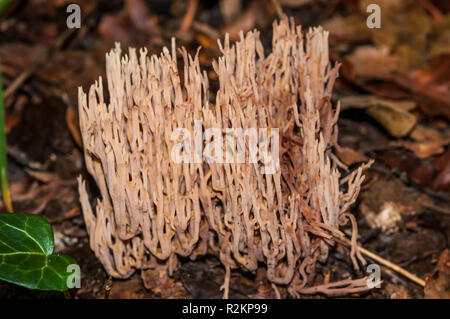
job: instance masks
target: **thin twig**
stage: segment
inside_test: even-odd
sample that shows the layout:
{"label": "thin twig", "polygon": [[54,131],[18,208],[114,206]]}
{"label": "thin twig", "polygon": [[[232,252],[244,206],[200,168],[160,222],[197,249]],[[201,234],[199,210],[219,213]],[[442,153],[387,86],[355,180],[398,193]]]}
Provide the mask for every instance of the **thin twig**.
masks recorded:
{"label": "thin twig", "polygon": [[[391,269],[409,279],[414,282],[423,287],[425,286],[425,281],[422,279],[409,272],[403,268],[385,259],[366,249],[358,245],[358,249],[361,253],[375,261]],[[351,241],[346,238],[341,238],[347,245],[351,246]]]}
{"label": "thin twig", "polygon": [[7,146],[7,155],[19,164],[24,166],[34,171],[46,171],[48,167],[48,165],[43,164],[39,162],[33,160],[29,158],[27,154],[19,149],[18,147],[14,146]]}
{"label": "thin twig", "polygon": [[279,0],[272,0],[272,2],[274,6],[279,19],[282,19],[283,17],[283,11],[281,6],[279,2],[277,1]]}
{"label": "thin twig", "polygon": [[450,215],[450,209],[445,208],[441,207],[439,207],[431,203],[425,202],[421,204],[424,207],[443,214]]}
{"label": "thin twig", "polygon": [[187,11],[180,26],[179,31],[181,33],[188,31],[194,19],[196,11],[197,11],[198,4],[198,0],[190,0]]}
{"label": "thin twig", "polygon": [[207,24],[197,21],[193,21],[192,24],[192,29],[196,31],[204,34],[208,37],[212,39],[216,39],[221,37],[221,33],[218,30],[211,26]]}

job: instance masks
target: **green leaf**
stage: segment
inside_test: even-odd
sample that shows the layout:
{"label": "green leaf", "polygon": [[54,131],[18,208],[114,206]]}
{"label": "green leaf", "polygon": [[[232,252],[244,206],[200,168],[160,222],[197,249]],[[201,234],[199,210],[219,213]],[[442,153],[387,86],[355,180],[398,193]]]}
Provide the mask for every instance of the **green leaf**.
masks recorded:
{"label": "green leaf", "polygon": [[74,273],[68,270],[68,266],[77,264],[75,260],[68,256],[60,254],[52,254],[54,247],[53,241],[54,237],[51,225],[43,217],[36,215],[20,213],[4,213],[0,215],[0,279],[12,283],[32,289],[65,291],[69,288],[67,283],[69,278],[74,279]]}

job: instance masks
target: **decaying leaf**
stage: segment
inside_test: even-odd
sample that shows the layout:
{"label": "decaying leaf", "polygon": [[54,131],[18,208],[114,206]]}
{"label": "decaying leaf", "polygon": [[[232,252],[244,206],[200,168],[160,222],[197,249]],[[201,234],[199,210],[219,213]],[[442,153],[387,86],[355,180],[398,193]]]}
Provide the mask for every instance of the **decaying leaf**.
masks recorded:
{"label": "decaying leaf", "polygon": [[[370,29],[371,37],[374,43],[379,47],[387,46],[391,52],[398,56],[399,62],[398,66],[402,71],[406,71],[414,67],[420,67],[425,60],[427,44],[428,44],[427,38],[432,29],[432,25],[431,18],[423,7],[415,2],[404,0],[385,0],[376,2],[381,7],[382,17],[382,28],[378,29]],[[361,11],[365,10],[371,2],[370,0],[361,0],[360,5]]]}
{"label": "decaying leaf", "polygon": [[415,128],[411,131],[410,136],[413,140],[420,142],[441,142],[447,138],[448,136],[441,133],[441,132],[434,128],[418,124]]}
{"label": "decaying leaf", "polygon": [[406,100],[402,101],[385,99],[374,96],[359,95],[361,96],[347,96],[340,99],[342,111],[348,108],[368,108],[374,106],[380,106],[400,111],[408,112],[416,108],[416,103],[410,100]]}
{"label": "decaying leaf", "polygon": [[249,7],[238,16],[237,16],[235,20],[224,26],[220,31],[224,34],[229,34],[230,39],[235,40],[239,39],[239,32],[241,31],[245,32],[251,30],[256,27],[263,27],[270,23],[265,14],[266,7],[265,3],[257,0],[253,0],[250,4]]}
{"label": "decaying leaf", "polygon": [[433,115],[437,115],[444,116],[448,119],[450,119],[450,74],[448,71],[450,68],[450,54],[433,57],[425,68],[413,70],[400,77],[398,83],[408,88],[417,96],[421,109],[427,113]]}
{"label": "decaying leaf", "polygon": [[444,147],[450,143],[450,139],[445,139],[447,140],[437,141],[412,142],[405,141],[399,142],[399,144],[410,150],[414,152],[415,156],[420,159],[431,157],[429,156],[440,154],[444,152]]}
{"label": "decaying leaf", "polygon": [[432,275],[428,277],[426,281],[426,285],[424,289],[425,299],[450,299],[450,253],[449,249],[445,249],[440,256],[438,264],[435,271]]}
{"label": "decaying leaf", "polygon": [[369,160],[368,157],[348,147],[340,147],[336,150],[339,157],[343,162],[345,164],[349,166],[354,164],[357,163],[367,162]]}
{"label": "decaying leaf", "polygon": [[360,15],[354,14],[346,17],[341,16],[337,15],[326,21],[322,24],[325,29],[330,30],[331,42],[333,39],[340,40],[346,40],[352,42],[367,41],[370,37],[370,33],[364,20]]}
{"label": "decaying leaf", "polygon": [[394,137],[403,137],[407,135],[416,124],[417,120],[415,116],[408,111],[414,109],[416,105],[414,101],[400,101],[383,99],[372,96],[351,96],[349,97],[345,97],[341,99],[342,109],[353,107],[366,109],[366,112],[376,120]]}
{"label": "decaying leaf", "polygon": [[345,58],[352,64],[352,65],[357,76],[372,78],[385,78],[395,72],[397,69],[399,61],[397,57],[390,54],[388,47],[360,46],[350,55]]}
{"label": "decaying leaf", "polygon": [[402,137],[407,135],[411,130],[417,122],[416,118],[413,114],[394,108],[385,107],[385,106],[376,105],[367,109],[368,114],[369,114],[379,122],[391,135],[395,137]]}
{"label": "decaying leaf", "polygon": [[435,26],[432,36],[433,40],[432,39],[429,55],[430,58],[433,57],[446,54],[450,54],[450,14],[447,14],[442,22]]}
{"label": "decaying leaf", "polygon": [[223,17],[226,23],[231,23],[238,15],[241,9],[242,5],[242,0],[220,0],[219,2],[219,6]]}

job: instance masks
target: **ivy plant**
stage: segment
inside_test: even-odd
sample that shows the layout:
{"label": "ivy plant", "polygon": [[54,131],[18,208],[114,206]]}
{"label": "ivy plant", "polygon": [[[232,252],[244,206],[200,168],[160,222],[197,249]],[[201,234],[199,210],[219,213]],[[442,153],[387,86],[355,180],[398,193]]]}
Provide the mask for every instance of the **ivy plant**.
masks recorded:
{"label": "ivy plant", "polygon": [[64,291],[72,287],[73,280],[75,280],[74,273],[69,266],[77,264],[75,260],[68,256],[60,254],[53,254],[54,244],[54,236],[51,226],[45,218],[37,215],[21,213],[4,213],[0,215],[0,279],[12,283],[32,289]]}
{"label": "ivy plant", "polygon": [[4,205],[8,213],[0,213],[0,279],[15,284],[32,289],[65,291],[72,287],[78,279],[79,274],[76,270],[77,264],[75,260],[68,256],[60,254],[53,254],[54,246],[54,235],[50,223],[44,218],[38,215],[13,212],[9,189],[8,178],[5,123],[4,118],[4,108],[1,69],[0,71],[0,182]]}

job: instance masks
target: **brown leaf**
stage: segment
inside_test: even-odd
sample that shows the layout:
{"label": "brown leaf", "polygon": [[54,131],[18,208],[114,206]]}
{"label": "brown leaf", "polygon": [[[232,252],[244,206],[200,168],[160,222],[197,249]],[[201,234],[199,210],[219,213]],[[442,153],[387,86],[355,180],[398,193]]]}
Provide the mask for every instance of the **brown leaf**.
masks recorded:
{"label": "brown leaf", "polygon": [[450,47],[449,43],[450,35],[450,15],[446,15],[443,21],[436,26],[434,31],[432,35],[433,39],[430,45],[430,50],[429,57],[432,57],[444,54],[450,54]]}
{"label": "brown leaf", "polygon": [[128,16],[135,27],[140,30],[145,31],[152,31],[151,14],[148,6],[141,0],[125,0],[125,10]]}
{"label": "brown leaf", "polygon": [[450,299],[450,253],[449,249],[445,249],[440,256],[438,264],[435,271],[431,276],[427,278],[426,283],[424,290],[424,299]]}
{"label": "brown leaf", "polygon": [[376,155],[377,160],[385,162],[388,166],[396,168],[401,171],[406,173],[413,181],[419,184],[433,188],[435,190],[450,190],[450,150],[436,157],[431,157],[421,160],[411,153],[398,148],[399,149],[391,149],[380,152]]}
{"label": "brown leaf", "polygon": [[[427,37],[432,29],[432,20],[424,8],[413,1],[403,0],[379,0],[375,2],[380,5],[382,17],[382,25],[381,29],[370,29],[372,41],[378,46],[386,46],[396,53],[398,47],[403,45],[407,46],[412,50],[416,50],[423,55],[426,53],[427,43]],[[366,15],[366,7],[374,1],[370,0],[361,0],[360,5],[361,13]]]}
{"label": "brown leaf", "polygon": [[397,70],[398,59],[390,54],[389,49],[386,47],[379,48],[367,45],[359,47],[350,55],[345,58],[352,64],[357,76],[372,78],[384,78],[388,76],[392,73]]}
{"label": "brown leaf", "polygon": [[382,99],[372,96],[349,96],[341,99],[342,109],[345,109],[350,107],[365,108],[367,113],[380,123],[393,137],[401,137],[406,136],[415,125],[417,121],[416,117],[412,114],[408,112],[416,107],[415,101],[401,101]]}
{"label": "brown leaf", "polygon": [[379,105],[375,105],[367,110],[368,114],[369,114],[379,122],[390,134],[395,137],[402,137],[407,135],[415,125],[417,121],[416,117],[412,114],[408,112],[402,110]]}
{"label": "brown leaf", "polygon": [[104,14],[101,19],[100,23],[98,27],[98,31],[104,40],[108,40],[121,42],[123,46],[128,46],[133,42],[129,40],[131,36],[129,33],[129,29],[125,20],[121,17],[109,14]]}
{"label": "brown leaf", "polygon": [[14,114],[5,114],[5,132],[8,134],[11,130],[14,127],[19,123],[21,119],[20,115]]}
{"label": "brown leaf", "polygon": [[220,10],[224,20],[227,24],[232,22],[238,15],[241,9],[242,5],[242,0],[220,0],[219,3]]}
{"label": "brown leaf", "polygon": [[342,41],[349,42],[356,42],[365,41],[369,40],[370,33],[364,21],[359,14],[353,14],[346,17],[335,15],[328,20],[321,24],[325,30],[329,30],[330,34],[330,41],[332,42],[341,43]]}
{"label": "brown leaf", "polygon": [[222,34],[229,33],[231,40],[237,40],[239,37],[239,31],[247,32],[257,26],[261,27],[267,24],[269,20],[265,16],[265,9],[264,5],[261,5],[261,1],[253,1],[250,5],[246,11],[245,11],[239,16],[231,23],[224,26],[221,30]]}
{"label": "brown leaf", "polygon": [[444,150],[444,146],[450,143],[450,139],[449,139],[439,142],[404,142],[400,143],[406,148],[414,152],[415,156],[420,159],[428,158],[429,157],[433,155],[441,154]]}
{"label": "brown leaf", "polygon": [[411,71],[398,78],[398,83],[407,87],[415,93],[419,102],[419,105],[424,112],[431,115],[441,115],[450,120],[450,54],[433,57],[427,66],[423,68]]}
{"label": "brown leaf", "polygon": [[416,141],[423,142],[427,141],[438,142],[445,140],[445,136],[439,131],[431,127],[429,127],[422,125],[417,125],[412,131],[409,136]]}
{"label": "brown leaf", "polygon": [[339,157],[344,163],[345,164],[349,166],[356,163],[367,162],[368,158],[364,155],[348,147],[341,147],[337,148],[337,154]]}
{"label": "brown leaf", "polygon": [[376,105],[385,107],[401,111],[411,111],[416,107],[416,103],[414,101],[406,100],[403,101],[384,99],[373,96],[367,95],[354,95],[352,96],[345,96],[340,99],[341,105],[341,109],[344,110],[348,108],[361,108],[365,109]]}
{"label": "brown leaf", "polygon": [[436,158],[434,162],[435,169],[437,170],[437,174],[431,186],[436,189],[450,190],[450,150],[447,150],[444,154]]}
{"label": "brown leaf", "polygon": [[13,66],[21,70],[23,70],[31,66],[35,61],[42,60],[45,56],[47,52],[47,48],[45,46],[37,44],[38,45],[28,45],[24,43],[3,43],[0,47],[0,60],[2,61],[2,65],[8,65]]}
{"label": "brown leaf", "polygon": [[402,87],[392,80],[386,80],[384,79],[382,80],[369,81],[368,83],[364,83],[363,87],[375,95],[379,97],[390,99],[401,100],[411,99],[411,93],[406,89]]}

